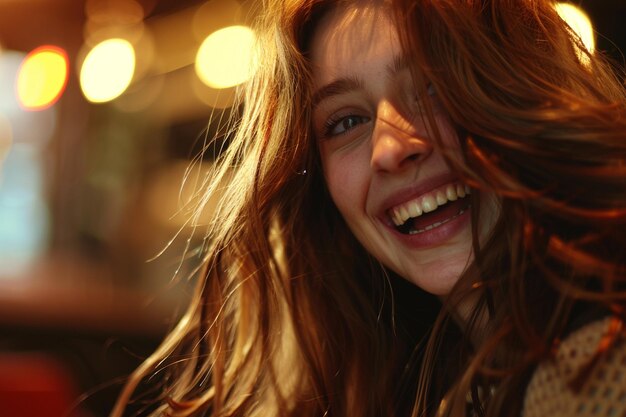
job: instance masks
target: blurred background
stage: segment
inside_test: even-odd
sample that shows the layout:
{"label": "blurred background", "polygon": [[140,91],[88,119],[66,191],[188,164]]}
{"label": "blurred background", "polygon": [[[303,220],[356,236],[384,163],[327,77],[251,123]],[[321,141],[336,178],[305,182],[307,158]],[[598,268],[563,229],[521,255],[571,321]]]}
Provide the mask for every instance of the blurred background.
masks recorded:
{"label": "blurred background", "polygon": [[[255,0],[0,0],[0,415],[8,417],[106,416],[124,379],[157,344],[183,311],[193,288],[193,270],[198,264],[197,250],[203,243],[203,228],[211,214],[209,210],[191,224],[189,220],[195,191],[210,167],[217,146],[199,156],[211,137],[219,136],[218,147],[228,140],[223,134],[225,121],[239,112],[233,105],[235,87],[246,79],[250,70],[250,48],[255,36],[249,27],[254,17]],[[626,2],[622,0],[587,0],[559,7],[586,36],[588,48],[602,51],[623,67],[626,45]],[[585,11],[589,21],[572,15],[573,5]]]}

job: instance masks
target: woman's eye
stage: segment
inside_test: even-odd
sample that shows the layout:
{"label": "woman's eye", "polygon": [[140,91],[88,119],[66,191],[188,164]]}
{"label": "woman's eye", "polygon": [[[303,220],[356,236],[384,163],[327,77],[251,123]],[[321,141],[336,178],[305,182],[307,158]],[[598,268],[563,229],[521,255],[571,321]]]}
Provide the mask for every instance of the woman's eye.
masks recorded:
{"label": "woman's eye", "polygon": [[341,117],[336,119],[330,118],[326,123],[325,136],[330,137],[337,136],[345,133],[361,124],[369,122],[370,118],[365,116],[349,115],[350,116]]}
{"label": "woman's eye", "polygon": [[[429,83],[427,87],[426,93],[428,96],[433,97],[437,95],[435,88],[432,83]],[[418,94],[417,93],[414,97],[414,100],[419,103],[421,101],[422,97]]]}
{"label": "woman's eye", "polygon": [[440,103],[438,98],[438,94],[433,84],[429,83],[426,90],[424,94],[420,95],[417,91],[413,96],[409,98],[410,101],[408,102],[409,110],[412,114],[417,114],[422,113],[425,109],[426,102],[429,101],[432,107],[432,110],[436,112],[440,110]]}

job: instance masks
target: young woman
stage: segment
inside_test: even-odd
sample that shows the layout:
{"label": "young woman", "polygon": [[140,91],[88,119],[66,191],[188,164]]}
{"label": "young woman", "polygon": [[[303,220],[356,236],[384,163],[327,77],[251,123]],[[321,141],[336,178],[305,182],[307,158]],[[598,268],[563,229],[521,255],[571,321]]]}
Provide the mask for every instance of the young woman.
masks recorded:
{"label": "young woman", "polygon": [[622,415],[626,410],[626,346],[622,329],[626,271],[626,92],[603,56],[588,54],[580,41],[546,0],[268,0],[259,22],[259,68],[245,90],[243,119],[206,194],[210,195],[230,171],[235,169],[210,234],[211,243],[195,298],[184,318],[152,357],[132,376],[112,415],[120,417],[138,385],[155,381],[153,415],[188,416],[303,416]]}

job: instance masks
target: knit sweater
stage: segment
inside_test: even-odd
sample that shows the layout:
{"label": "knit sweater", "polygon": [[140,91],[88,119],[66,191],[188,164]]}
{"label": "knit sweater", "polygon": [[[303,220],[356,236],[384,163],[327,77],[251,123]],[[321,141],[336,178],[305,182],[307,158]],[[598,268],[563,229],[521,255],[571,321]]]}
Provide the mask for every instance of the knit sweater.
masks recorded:
{"label": "knit sweater", "polygon": [[572,333],[559,345],[554,359],[540,364],[530,380],[525,396],[522,417],[626,417],[626,342],[620,321],[608,317],[601,320],[590,323]]}

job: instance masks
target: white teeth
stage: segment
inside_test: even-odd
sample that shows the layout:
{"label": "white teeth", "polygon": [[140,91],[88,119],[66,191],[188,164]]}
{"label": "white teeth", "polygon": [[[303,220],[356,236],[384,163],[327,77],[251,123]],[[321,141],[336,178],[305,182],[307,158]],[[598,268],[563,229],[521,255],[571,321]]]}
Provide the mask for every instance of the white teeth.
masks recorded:
{"label": "white teeth", "polygon": [[406,221],[407,217],[405,217],[401,214],[399,210],[395,213],[397,213],[397,217],[399,222],[403,222]]}
{"label": "white teeth", "polygon": [[422,198],[422,208],[424,213],[432,212],[433,211],[437,209],[438,205],[436,200],[433,196],[429,195],[426,196]]}
{"label": "white teeth", "polygon": [[414,201],[408,205],[409,209],[409,213],[410,217],[416,217],[420,216],[423,212],[422,208],[418,203],[417,201]]}
{"label": "white teeth", "polygon": [[448,201],[454,201],[458,199],[458,195],[457,195],[455,187],[452,185],[448,185],[446,188],[446,197]]}
{"label": "white teeth", "polygon": [[400,214],[399,213],[397,208],[394,208],[391,212],[391,216],[394,223],[395,224],[397,225],[402,222],[402,218]]}
{"label": "white teeth", "polygon": [[436,201],[439,206],[446,204],[448,201],[446,195],[443,191],[440,190],[435,193],[435,195]]}
{"label": "white teeth", "polygon": [[465,188],[463,185],[459,184],[456,185],[456,190],[458,197],[462,197],[461,198],[465,197],[466,193],[465,192]]}
{"label": "white teeth", "polygon": [[399,212],[399,213],[403,219],[408,219],[410,216],[408,210],[404,207],[400,207]]}
{"label": "white teeth", "polygon": [[419,234],[420,233],[431,230],[444,224],[455,219],[466,212],[465,211],[464,209],[460,209],[458,213],[450,218],[444,220],[440,222],[436,222],[431,225],[426,226],[422,229],[414,230],[410,230],[409,233],[411,235]]}
{"label": "white teeth", "polygon": [[[396,226],[402,225],[410,218],[418,217],[425,213],[431,212],[450,201],[455,201],[459,198],[462,198],[472,193],[469,186],[458,183],[456,184],[449,184],[433,192],[428,193],[424,196],[395,207],[389,211],[389,215]],[[431,228],[439,226],[436,222]]]}

